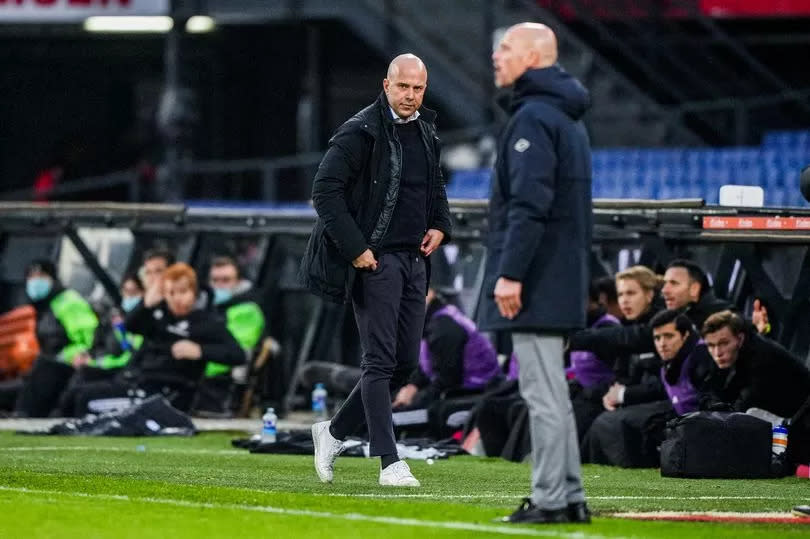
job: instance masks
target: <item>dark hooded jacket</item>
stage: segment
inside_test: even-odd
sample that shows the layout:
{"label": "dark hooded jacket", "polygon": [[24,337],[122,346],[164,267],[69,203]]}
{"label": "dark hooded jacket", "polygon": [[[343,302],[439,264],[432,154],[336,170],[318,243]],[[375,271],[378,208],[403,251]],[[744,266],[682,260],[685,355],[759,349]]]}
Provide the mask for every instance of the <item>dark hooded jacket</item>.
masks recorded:
{"label": "dark hooded jacket", "polygon": [[46,297],[31,303],[36,312],[36,335],[39,343],[41,356],[66,363],[70,363],[78,353],[88,351],[92,348],[98,323],[98,319],[88,302],[72,289],[67,289],[54,278],[53,288]]}
{"label": "dark hooded jacket", "polygon": [[[581,301],[588,293],[592,221],[591,188],[591,154],[589,140],[581,119],[590,104],[589,93],[578,81],[555,64],[547,68],[529,70],[515,81],[510,109],[511,116],[500,137],[489,217],[488,253],[479,314],[479,324],[482,330],[511,330],[564,332],[585,326],[586,314]],[[509,320],[499,314],[493,295],[496,282],[501,276],[523,283],[522,309],[515,319]]]}
{"label": "dark hooded jacket", "polygon": [[700,331],[706,319],[713,314],[725,310],[735,310],[734,305],[729,302],[714,295],[713,290],[709,289],[702,295],[697,302],[691,303],[685,308],[683,312],[690,320],[696,328]]}
{"label": "dark hooded jacket", "polygon": [[[391,221],[398,198],[402,168],[402,151],[384,92],[375,102],[353,116],[336,131],[320,164],[314,180],[312,198],[318,217],[301,264],[299,278],[309,290],[322,298],[341,303],[348,300],[355,276],[351,262],[369,248],[376,250],[380,248]],[[427,227],[444,232],[444,243],[450,239],[451,222],[444,182],[440,167],[440,145],[435,126],[436,113],[422,106],[417,121],[426,152],[428,170],[427,199]]]}
{"label": "dark hooded jacket", "polygon": [[810,396],[810,370],[797,358],[779,344],[758,334],[753,326],[749,324],[745,331],[745,337],[736,362],[730,367],[726,369],[713,368],[709,378],[709,391],[701,403],[702,408],[715,410],[730,409],[734,411],[743,412],[752,407],[761,408],[783,417],[791,417]]}

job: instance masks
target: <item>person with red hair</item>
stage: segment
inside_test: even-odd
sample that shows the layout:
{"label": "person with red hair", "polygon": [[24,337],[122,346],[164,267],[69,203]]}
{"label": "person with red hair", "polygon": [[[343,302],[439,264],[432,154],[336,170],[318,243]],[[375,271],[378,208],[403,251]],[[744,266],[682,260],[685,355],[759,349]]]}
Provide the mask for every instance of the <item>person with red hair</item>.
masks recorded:
{"label": "person with red hair", "polygon": [[186,263],[176,263],[167,268],[160,279],[156,279],[147,289],[142,302],[127,317],[125,323],[127,330],[143,335],[144,341],[141,348],[121,375],[112,381],[88,384],[77,391],[72,414],[78,416],[88,412],[103,412],[125,408],[141,399],[154,394],[164,394],[176,409],[189,411],[208,362],[237,365],[246,361],[244,352],[227,328],[224,319],[214,311],[194,309],[198,291],[198,281],[195,271]]}

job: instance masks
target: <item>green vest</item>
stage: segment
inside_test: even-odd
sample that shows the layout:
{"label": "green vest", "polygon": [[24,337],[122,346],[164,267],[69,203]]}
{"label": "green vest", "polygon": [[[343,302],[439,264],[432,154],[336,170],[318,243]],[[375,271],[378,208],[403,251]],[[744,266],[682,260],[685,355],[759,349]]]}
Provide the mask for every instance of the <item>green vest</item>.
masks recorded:
{"label": "green vest", "polygon": [[74,290],[66,289],[51,300],[50,307],[55,317],[63,327],[69,342],[57,355],[58,359],[69,364],[77,354],[90,350],[93,344],[95,332],[99,322],[90,304]]}
{"label": "green vest", "polygon": [[[241,303],[237,303],[228,308],[225,313],[227,329],[243,349],[248,353],[252,352],[258,343],[264,330],[265,320],[262,310],[255,302],[246,301]],[[210,362],[206,364],[205,376],[207,378],[228,374],[233,366]]]}

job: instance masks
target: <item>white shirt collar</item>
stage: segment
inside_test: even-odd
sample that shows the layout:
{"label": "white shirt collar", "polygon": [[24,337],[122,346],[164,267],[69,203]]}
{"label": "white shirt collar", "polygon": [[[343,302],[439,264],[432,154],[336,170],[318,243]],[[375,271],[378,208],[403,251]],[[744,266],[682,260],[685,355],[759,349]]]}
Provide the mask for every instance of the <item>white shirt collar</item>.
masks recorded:
{"label": "white shirt collar", "polygon": [[402,124],[417,120],[420,114],[417,109],[413,114],[406,118],[401,118],[389,104],[389,109],[392,116],[393,122],[396,124]]}

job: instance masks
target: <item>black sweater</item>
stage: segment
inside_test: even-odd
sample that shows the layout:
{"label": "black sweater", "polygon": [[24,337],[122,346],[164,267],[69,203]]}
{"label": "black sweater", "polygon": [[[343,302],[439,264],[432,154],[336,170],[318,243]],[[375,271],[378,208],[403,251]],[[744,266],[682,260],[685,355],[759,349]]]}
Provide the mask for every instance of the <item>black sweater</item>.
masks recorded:
{"label": "black sweater", "polygon": [[427,227],[427,209],[428,163],[426,150],[417,121],[412,121],[404,124],[394,124],[398,140],[402,147],[403,163],[397,202],[387,231],[382,241],[382,252],[390,252],[400,250],[417,251]]}

